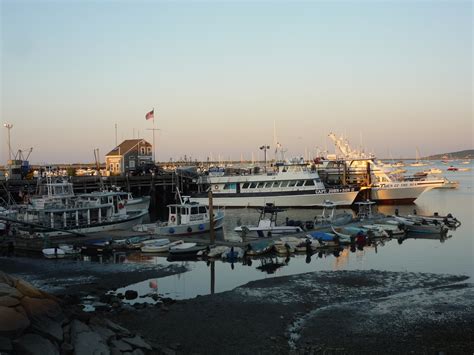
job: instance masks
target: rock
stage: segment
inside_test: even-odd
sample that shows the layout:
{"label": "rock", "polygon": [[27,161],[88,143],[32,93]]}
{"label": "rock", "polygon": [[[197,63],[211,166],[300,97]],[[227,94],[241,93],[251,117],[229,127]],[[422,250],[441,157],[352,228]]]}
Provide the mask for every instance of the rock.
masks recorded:
{"label": "rock", "polygon": [[24,295],[15,288],[7,284],[1,283],[0,284],[0,297],[7,296],[13,297],[14,298],[21,299],[23,296]]}
{"label": "rock", "polygon": [[106,344],[109,340],[109,339],[116,335],[115,334],[112,330],[111,330],[100,325],[94,324],[90,325],[91,329],[100,335]]}
{"label": "rock", "polygon": [[43,298],[44,294],[39,290],[29,283],[23,280],[18,280],[15,286],[18,291],[25,296],[28,296],[34,298]]}
{"label": "rock", "polygon": [[31,319],[32,326],[32,330],[36,333],[40,334],[49,339],[53,341],[56,341],[60,343],[63,341],[63,332],[62,323],[52,319],[45,316],[37,317]]}
{"label": "rock", "polygon": [[109,305],[105,303],[101,302],[96,301],[98,302],[93,302],[92,305],[96,311],[104,311],[110,309],[110,305]]}
{"label": "rock", "polygon": [[119,349],[115,348],[112,347],[111,350],[111,355],[121,355],[123,354]]}
{"label": "rock", "polygon": [[64,315],[58,303],[53,300],[49,299],[44,299],[34,298],[27,296],[21,300],[22,307],[23,306],[27,313],[30,318],[38,317],[42,317],[46,316],[50,318],[58,321],[63,322],[65,319]]}
{"label": "rock", "polygon": [[145,355],[145,353],[140,349],[135,349],[132,353],[132,355]]}
{"label": "rock", "polygon": [[74,351],[74,347],[69,343],[63,343],[61,346],[61,355],[72,355]]}
{"label": "rock", "polygon": [[132,346],[129,344],[121,340],[112,340],[110,344],[114,347],[122,352],[131,351],[133,350]]}
{"label": "rock", "polygon": [[125,298],[128,300],[132,300],[137,298],[138,296],[138,292],[133,290],[127,290],[125,293]]}
{"label": "rock", "polygon": [[166,347],[162,347],[158,350],[160,350],[160,354],[167,355],[176,355],[176,351],[172,349]]}
{"label": "rock", "polygon": [[74,342],[74,341],[80,333],[86,332],[90,332],[91,330],[87,325],[80,321],[76,319],[74,319],[71,323],[71,341]]}
{"label": "rock", "polygon": [[48,340],[44,338],[39,335],[30,333],[25,335],[14,341],[14,346],[15,350],[18,354],[31,355],[46,355],[44,354],[53,355],[59,355],[58,349]]}
{"label": "rock", "polygon": [[7,336],[18,335],[22,333],[30,324],[30,320],[24,315],[16,311],[12,308],[8,307],[0,306],[0,336],[3,335]]}
{"label": "rock", "polygon": [[132,338],[123,338],[121,339],[134,347],[141,348],[148,350],[152,350],[151,346],[144,341],[139,335],[136,336]]}
{"label": "rock", "polygon": [[122,336],[127,336],[131,335],[130,331],[111,321],[107,319],[105,319],[103,320],[103,324],[116,333],[117,333]]}
{"label": "rock", "polygon": [[13,346],[11,340],[8,338],[0,336],[0,353],[5,352],[10,352],[13,350]]}
{"label": "rock", "polygon": [[10,285],[8,286],[15,287],[15,283],[17,282],[17,279],[12,277],[1,271],[0,272],[0,283]]}
{"label": "rock", "polygon": [[110,350],[106,344],[102,340],[101,336],[97,333],[89,331],[90,332],[82,332],[72,339],[74,339],[73,345],[75,351],[75,355],[87,355],[91,354],[98,355],[110,355]]}
{"label": "rock", "polygon": [[8,295],[4,296],[0,296],[0,306],[11,307],[13,307],[19,305],[20,303],[19,299],[17,298],[12,297]]}

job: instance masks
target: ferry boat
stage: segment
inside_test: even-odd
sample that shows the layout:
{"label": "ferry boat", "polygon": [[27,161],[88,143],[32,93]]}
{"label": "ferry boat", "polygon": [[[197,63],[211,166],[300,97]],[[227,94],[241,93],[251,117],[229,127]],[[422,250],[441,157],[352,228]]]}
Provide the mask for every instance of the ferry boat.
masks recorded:
{"label": "ferry boat", "polygon": [[303,161],[286,163],[276,163],[271,172],[241,174],[237,175],[215,175],[201,176],[198,180],[198,185],[207,187],[206,191],[191,196],[191,201],[202,203],[208,203],[208,192],[212,191],[214,204],[219,206],[232,207],[257,207],[264,206],[269,203],[281,207],[311,207],[316,206],[326,201],[348,206],[353,203],[361,188],[356,186],[326,186],[321,180],[317,171],[311,168]]}
{"label": "ferry boat", "polygon": [[336,178],[340,179],[341,175],[350,183],[355,183],[364,184],[370,188],[370,200],[380,203],[396,204],[399,203],[411,203],[417,199],[421,194],[434,188],[442,187],[445,182],[443,178],[420,177],[392,176],[383,171],[375,162],[375,157],[352,149],[347,140],[342,137],[338,138],[332,133],[328,136],[333,140],[335,145],[342,154],[341,158],[330,161],[322,169],[319,173],[329,179]]}

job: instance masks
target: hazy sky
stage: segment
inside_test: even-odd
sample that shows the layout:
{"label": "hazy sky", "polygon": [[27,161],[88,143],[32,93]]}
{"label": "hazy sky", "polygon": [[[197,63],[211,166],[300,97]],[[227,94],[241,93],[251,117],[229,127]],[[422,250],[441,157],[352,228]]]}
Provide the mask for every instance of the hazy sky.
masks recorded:
{"label": "hazy sky", "polygon": [[[202,160],[211,155],[215,158],[249,159],[264,144],[273,145],[273,126],[275,121],[278,141],[288,150],[287,157],[313,152],[315,147],[335,149],[326,137],[329,132],[345,133],[356,146],[361,143],[380,157],[415,156],[416,147],[424,155],[474,148],[472,71],[473,61],[473,6],[471,1],[305,1],[212,1],[41,1],[1,0],[1,121],[12,123],[11,137],[13,150],[33,148],[31,162],[93,162],[93,150],[98,147],[102,156],[115,146],[115,124],[118,124],[118,141],[141,136],[152,142],[152,121],[145,121],[145,113],[155,107],[157,160],[175,159],[185,155]],[[7,130],[1,127],[1,163],[5,163]]]}

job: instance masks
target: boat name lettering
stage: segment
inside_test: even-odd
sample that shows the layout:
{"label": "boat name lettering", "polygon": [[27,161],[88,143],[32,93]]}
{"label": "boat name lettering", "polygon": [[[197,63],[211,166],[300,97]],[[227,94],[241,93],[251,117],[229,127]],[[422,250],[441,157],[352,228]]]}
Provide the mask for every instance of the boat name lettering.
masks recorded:
{"label": "boat name lettering", "polygon": [[203,218],[203,216],[201,215],[197,215],[195,216],[190,216],[190,221],[202,220]]}

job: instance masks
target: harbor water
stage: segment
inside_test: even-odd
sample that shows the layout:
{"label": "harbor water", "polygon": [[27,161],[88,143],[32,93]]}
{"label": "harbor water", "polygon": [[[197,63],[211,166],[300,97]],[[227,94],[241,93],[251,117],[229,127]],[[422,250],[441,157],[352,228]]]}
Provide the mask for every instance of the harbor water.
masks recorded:
{"label": "harbor water", "polygon": [[[437,211],[441,216],[450,213],[462,222],[461,226],[448,232],[446,239],[431,235],[414,238],[412,235],[402,241],[394,238],[382,244],[351,251],[347,248],[339,253],[319,253],[308,257],[304,255],[293,255],[289,257],[273,256],[232,264],[219,261],[212,262],[200,261],[180,261],[169,262],[166,257],[140,255],[139,259],[131,254],[124,262],[135,263],[137,259],[141,263],[164,265],[171,263],[184,265],[188,270],[184,273],[157,279],[151,279],[119,289],[117,293],[131,289],[137,291],[140,297],[132,302],[153,302],[151,298],[144,295],[156,292],[162,296],[177,299],[187,299],[202,295],[230,290],[254,280],[324,270],[360,270],[361,273],[371,269],[387,271],[419,272],[474,276],[474,246],[473,242],[474,220],[474,178],[473,171],[463,172],[446,172],[446,165],[438,164],[448,179],[458,181],[461,185],[456,189],[435,189],[427,192],[418,198],[414,204],[404,205],[386,205],[378,206],[378,211],[385,214],[394,214],[396,208],[401,215],[413,214],[414,208],[419,215],[430,215]],[[227,209],[224,228],[219,237],[232,240],[240,238],[233,230],[236,225],[257,222],[258,214],[254,208],[246,209]],[[315,209],[289,209],[279,215],[279,223],[284,223],[286,217],[296,220],[309,220],[322,211]],[[201,238],[209,238],[205,234]]]}

